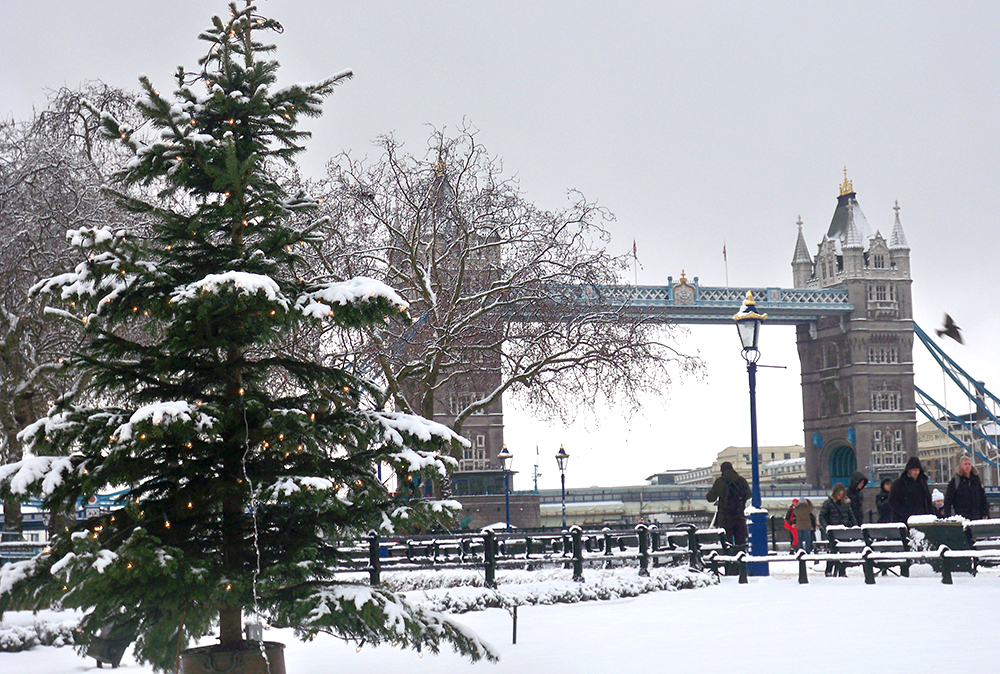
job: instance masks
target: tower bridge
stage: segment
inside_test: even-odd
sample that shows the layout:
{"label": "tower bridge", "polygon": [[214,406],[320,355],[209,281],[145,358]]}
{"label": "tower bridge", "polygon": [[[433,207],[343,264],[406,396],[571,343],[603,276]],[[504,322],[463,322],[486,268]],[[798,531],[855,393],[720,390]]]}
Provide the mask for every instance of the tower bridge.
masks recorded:
{"label": "tower bridge", "polygon": [[794,325],[804,323],[813,323],[824,317],[848,316],[855,309],[846,290],[833,288],[815,289],[750,288],[742,287],[708,287],[699,285],[698,276],[689,281],[683,272],[676,284],[670,276],[665,286],[581,286],[570,288],[564,298],[563,310],[570,314],[578,306],[585,305],[590,308],[605,306],[610,311],[620,310],[632,313],[639,313],[653,321],[668,323],[701,324],[732,323],[732,317],[739,309],[747,291],[752,292],[759,308],[768,314],[768,324]]}
{"label": "tower bridge", "polygon": [[[914,384],[913,351],[915,333],[911,290],[910,249],[901,225],[898,202],[887,237],[869,225],[846,173],[831,221],[812,256],[806,243],[801,218],[791,260],[793,288],[701,286],[698,277],[669,278],[664,286],[567,286],[557,302],[511,319],[532,321],[568,318],[582,306],[643,315],[653,322],[685,324],[731,323],[749,289],[769,324],[795,325],[801,374],[807,482],[818,488],[830,488],[834,482],[846,483],[854,470],[861,469],[874,484],[884,476],[898,477],[909,457],[917,454],[917,411],[940,418],[956,417],[946,410],[929,411]],[[987,400],[1000,405],[1000,400],[964,372],[968,397],[996,427],[988,457],[974,443],[989,440],[981,431],[969,446],[949,430],[956,424],[942,424],[950,436],[980,458],[995,465],[1000,456],[995,439],[1000,433],[1000,417],[984,407]]]}
{"label": "tower bridge", "polygon": [[606,306],[608,310],[638,313],[652,321],[683,324],[731,323],[748,289],[752,292],[760,310],[768,314],[768,324],[795,325],[801,373],[807,481],[820,488],[847,481],[852,471],[861,468],[874,482],[883,476],[898,476],[909,456],[917,452],[916,411],[912,350],[914,339],[909,250],[896,207],[888,238],[870,227],[846,172],[831,222],[812,256],[806,243],[800,218],[792,260],[793,288],[701,286],[697,277],[689,280],[685,274],[663,286],[568,286],[558,306],[550,306],[523,320],[557,320],[560,314],[569,315],[579,306]]}

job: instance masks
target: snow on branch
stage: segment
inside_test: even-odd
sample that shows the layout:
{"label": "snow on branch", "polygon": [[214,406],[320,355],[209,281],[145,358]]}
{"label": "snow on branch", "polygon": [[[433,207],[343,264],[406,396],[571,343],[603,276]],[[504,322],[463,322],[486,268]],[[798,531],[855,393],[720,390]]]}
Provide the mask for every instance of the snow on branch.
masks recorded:
{"label": "snow on branch", "polygon": [[38,565],[43,561],[47,561],[48,555],[45,554],[23,561],[14,562],[10,562],[0,566],[0,597],[11,592],[15,586],[31,577],[36,573]]}
{"label": "snow on branch", "polygon": [[71,229],[67,230],[67,238],[71,246],[79,248],[88,248],[97,246],[108,241],[113,240],[114,235],[110,229],[106,227],[95,227],[93,228],[83,227],[79,229]]}
{"label": "snow on branch", "polygon": [[201,431],[212,426],[216,420],[185,401],[170,401],[151,404],[141,407],[134,412],[128,422],[118,427],[114,434],[122,442],[129,441],[132,437],[134,424],[151,423],[155,425],[168,425],[175,422],[186,423],[194,422],[196,429]]}
{"label": "snow on branch", "polygon": [[296,301],[295,306],[305,315],[320,318],[333,314],[332,304],[346,306],[379,298],[384,298],[401,311],[405,311],[409,305],[390,287],[384,283],[367,277],[357,277],[346,281],[326,283],[301,295]]}
{"label": "snow on branch", "polygon": [[8,483],[10,492],[16,495],[24,495],[32,492],[35,484],[42,481],[41,490],[42,495],[48,495],[55,491],[62,483],[65,474],[73,469],[73,458],[64,456],[40,456],[29,458],[0,467],[0,484]]}
{"label": "snow on branch", "polygon": [[53,408],[48,415],[30,424],[17,434],[17,439],[22,442],[30,446],[34,444],[40,432],[43,436],[48,436],[55,432],[67,430],[75,426],[77,422],[72,421],[72,413],[69,411],[55,411]]}
{"label": "snow on branch", "polygon": [[39,282],[29,289],[29,294],[44,293],[51,292],[56,289],[61,289],[61,299],[68,300],[76,297],[82,299],[96,296],[105,290],[110,291],[107,297],[115,297],[127,288],[126,280],[117,274],[108,274],[101,277],[94,274],[94,265],[111,261],[110,269],[116,266],[113,256],[101,255],[86,262],[82,262],[71,272],[57,275]]}
{"label": "snow on branch", "polygon": [[404,435],[413,437],[422,442],[430,442],[436,440],[448,442],[457,441],[464,447],[471,447],[470,441],[456,433],[447,426],[427,419],[417,415],[377,411],[368,411],[364,413],[375,423],[383,428],[383,440],[401,447],[407,446]]}
{"label": "snow on branch", "polygon": [[301,616],[301,630],[308,632],[330,632],[349,639],[374,644],[389,642],[416,649],[426,648],[433,653],[439,653],[441,645],[450,644],[454,650],[467,655],[474,662],[484,659],[493,662],[498,661],[498,653],[494,647],[470,630],[448,616],[422,608],[403,597],[377,588],[344,584],[318,588],[296,602],[295,613]]}
{"label": "snow on branch", "polygon": [[276,302],[287,310],[289,306],[289,300],[282,294],[278,283],[268,276],[244,272],[231,271],[219,274],[211,274],[198,281],[186,285],[176,289],[171,297],[171,301],[181,305],[195,299],[200,293],[220,294],[225,291],[232,290],[244,295],[253,296],[262,291],[267,299]]}
{"label": "snow on branch", "polygon": [[272,498],[276,499],[280,496],[286,496],[302,491],[303,488],[307,489],[326,490],[334,489],[335,485],[334,481],[326,478],[318,477],[311,477],[291,476],[281,478],[274,484],[264,489],[265,492],[269,492]]}

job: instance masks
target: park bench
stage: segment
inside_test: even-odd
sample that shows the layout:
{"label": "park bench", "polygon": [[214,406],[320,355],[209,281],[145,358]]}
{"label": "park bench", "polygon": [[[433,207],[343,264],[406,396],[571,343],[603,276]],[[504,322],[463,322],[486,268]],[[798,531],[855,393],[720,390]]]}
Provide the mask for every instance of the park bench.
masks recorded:
{"label": "park bench", "polygon": [[112,668],[118,668],[124,653],[136,636],[134,625],[110,623],[102,628],[98,634],[90,637],[87,652],[87,656],[95,658],[98,668],[103,668],[103,664],[110,664]]}
{"label": "park bench", "polygon": [[[970,521],[965,523],[965,531],[972,551],[1000,551],[1000,519]],[[984,556],[976,562],[983,566],[995,566],[1000,565],[1000,557]]]}
{"label": "park bench", "polygon": [[976,563],[975,556],[971,554],[950,555],[947,559],[938,552],[943,548],[953,552],[972,551],[969,536],[962,522],[952,519],[942,520],[929,516],[913,516],[907,522],[911,537],[916,543],[912,548],[933,553],[927,557],[926,562],[930,564],[934,570],[940,573],[961,572],[976,573]]}
{"label": "park bench", "polygon": [[901,576],[908,577],[911,559],[892,553],[906,553],[910,551],[908,529],[904,523],[873,523],[861,525],[865,542],[874,554],[873,562],[875,567],[882,571],[883,575],[891,568],[898,567]]}
{"label": "park bench", "polygon": [[718,528],[696,530],[694,534],[695,552],[695,562],[692,567],[701,569],[708,568],[717,575],[719,574],[719,565],[722,564],[723,575],[745,575],[745,565],[737,561],[735,556],[740,552],[746,552],[743,548],[731,544],[726,538],[725,529]]}
{"label": "park bench", "polygon": [[840,577],[846,577],[846,569],[851,566],[860,566],[863,562],[861,554],[867,546],[864,534],[861,527],[846,527],[842,525],[829,525],[826,530],[826,538],[828,554],[826,558],[832,567],[832,575]]}

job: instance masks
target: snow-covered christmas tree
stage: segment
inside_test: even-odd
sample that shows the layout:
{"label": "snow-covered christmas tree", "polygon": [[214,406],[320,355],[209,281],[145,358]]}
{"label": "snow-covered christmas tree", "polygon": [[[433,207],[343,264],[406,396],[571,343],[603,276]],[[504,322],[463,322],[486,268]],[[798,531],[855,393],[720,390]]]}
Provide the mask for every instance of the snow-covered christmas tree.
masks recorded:
{"label": "snow-covered christmas tree", "polygon": [[315,83],[276,87],[276,63],[257,37],[279,24],[233,4],[201,37],[211,45],[197,73],[178,72],[174,98],[163,97],[149,80],[141,77],[143,128],[132,129],[103,114],[103,130],[135,151],[134,159],[118,177],[116,195],[144,226],[82,228],[68,233],[82,260],[75,270],[41,281],[34,290],[50,298],[50,312],[86,331],[87,348],[65,358],[80,384],[20,435],[28,453],[22,462],[0,467],[0,490],[19,495],[37,494],[51,513],[64,513],[94,494],[124,490],[120,508],[102,516],[68,523],[39,558],[4,566],[0,575],[0,609],[56,603],[87,610],[81,626],[88,635],[111,623],[135,632],[137,657],[172,669],[179,646],[218,629],[222,648],[243,648],[243,618],[297,628],[304,637],[324,630],[369,643],[388,641],[434,651],[446,643],[474,659],[495,657],[476,637],[445,617],[416,608],[385,590],[337,582],[329,569],[339,561],[336,544],[374,529],[385,532],[446,517],[452,504],[394,494],[377,478],[380,462],[397,471],[446,475],[449,460],[437,451],[461,440],[441,425],[379,409],[380,391],[322,348],[306,359],[287,344],[322,323],[348,333],[406,318],[406,304],[390,287],[369,279],[314,279],[303,255],[328,222],[308,217],[317,204],[283,189],[274,168],[295,158],[307,133],[296,129],[301,117],[320,115],[320,104],[350,72]]}

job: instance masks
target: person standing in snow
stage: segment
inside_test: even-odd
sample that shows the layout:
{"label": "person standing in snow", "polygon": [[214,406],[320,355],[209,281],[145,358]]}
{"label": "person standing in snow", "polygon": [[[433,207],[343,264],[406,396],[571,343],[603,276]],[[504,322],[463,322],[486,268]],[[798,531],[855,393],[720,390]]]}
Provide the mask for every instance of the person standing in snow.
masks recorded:
{"label": "person standing in snow", "polygon": [[799,539],[798,530],[795,524],[795,509],[799,501],[800,500],[794,497],[784,519],[784,528],[789,531],[791,539],[791,547],[793,550],[799,548]]}
{"label": "person standing in snow", "polygon": [[864,524],[863,509],[863,489],[868,483],[868,478],[860,471],[854,471],[850,478],[846,494],[857,525]]}
{"label": "person standing in snow", "polygon": [[893,521],[906,523],[910,516],[934,514],[934,509],[928,484],[928,477],[924,472],[918,457],[913,456],[909,458],[905,468],[898,479],[891,485],[889,500]]}
{"label": "person standing in snow", "polygon": [[948,517],[953,514],[958,515],[970,520],[989,518],[989,506],[984,488],[977,472],[973,465],[970,457],[964,455],[960,460],[958,471],[948,484],[944,499],[943,517]]}
{"label": "person standing in snow", "polygon": [[887,477],[882,479],[880,486],[880,490],[876,497],[875,501],[878,512],[878,523],[890,523],[892,519],[891,509],[888,501],[893,480]]}
{"label": "person standing in snow", "polygon": [[820,528],[825,532],[830,525],[856,526],[857,522],[854,517],[854,513],[846,499],[846,488],[839,483],[834,485],[830,495],[821,506],[819,521]]}
{"label": "person standing in snow", "polygon": [[[838,483],[833,486],[830,496],[824,502],[820,509],[819,523],[821,530],[826,534],[828,527],[840,525],[849,527],[857,525],[853,512],[846,498],[846,490],[843,484]],[[833,574],[834,569],[832,561],[827,560],[825,575],[829,576]]]}
{"label": "person standing in snow", "polygon": [[737,473],[730,462],[726,461],[720,465],[720,476],[706,495],[706,499],[711,503],[718,501],[717,525],[725,530],[726,538],[738,546],[746,546],[748,536],[745,511],[745,505],[751,494],[749,485],[745,479]]}
{"label": "person standing in snow", "polygon": [[795,504],[794,509],[795,525],[797,529],[800,548],[804,550],[807,554],[812,552],[813,536],[813,531],[816,526],[816,519],[812,502],[807,498],[803,498]]}

